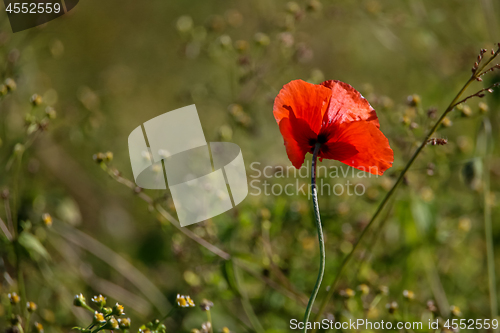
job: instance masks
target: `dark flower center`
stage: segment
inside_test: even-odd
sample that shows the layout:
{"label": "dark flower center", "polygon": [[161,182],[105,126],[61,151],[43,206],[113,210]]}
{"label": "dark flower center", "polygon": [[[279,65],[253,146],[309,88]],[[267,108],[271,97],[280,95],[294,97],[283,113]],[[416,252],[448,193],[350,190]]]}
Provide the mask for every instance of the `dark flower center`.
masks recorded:
{"label": "dark flower center", "polygon": [[317,138],[313,138],[309,139],[309,142],[308,142],[310,146],[315,146],[317,142],[318,143],[323,144],[327,142],[327,136],[323,134],[319,134]]}

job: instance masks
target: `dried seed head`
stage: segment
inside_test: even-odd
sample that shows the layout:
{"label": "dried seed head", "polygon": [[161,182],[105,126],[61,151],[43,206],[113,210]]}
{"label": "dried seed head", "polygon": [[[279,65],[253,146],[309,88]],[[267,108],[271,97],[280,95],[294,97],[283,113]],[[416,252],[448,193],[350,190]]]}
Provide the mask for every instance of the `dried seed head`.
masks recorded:
{"label": "dried seed head", "polygon": [[214,303],[206,299],[203,299],[200,303],[200,305],[199,305],[203,312],[204,311],[208,311],[213,307]]}
{"label": "dried seed head", "polygon": [[433,313],[437,313],[438,311],[437,306],[436,308],[435,304],[433,300],[428,300],[426,304],[427,305],[427,309],[431,312]]}
{"label": "dried seed head", "polygon": [[429,139],[427,143],[433,145],[446,145],[448,143],[447,139],[439,138],[431,138],[433,139]]}
{"label": "dried seed head", "polygon": [[427,110],[427,116],[432,119],[435,119],[437,114],[437,108],[433,107],[432,107]]}

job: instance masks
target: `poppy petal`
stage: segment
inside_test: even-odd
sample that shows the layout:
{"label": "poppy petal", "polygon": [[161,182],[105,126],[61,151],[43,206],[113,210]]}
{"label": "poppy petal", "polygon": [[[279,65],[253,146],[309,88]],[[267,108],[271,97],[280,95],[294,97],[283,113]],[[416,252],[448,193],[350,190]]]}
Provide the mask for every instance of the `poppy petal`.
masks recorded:
{"label": "poppy petal", "polygon": [[321,85],[330,89],[331,93],[331,97],[327,113],[325,116],[328,120],[325,124],[326,119],[323,120],[323,124],[325,125],[331,122],[336,122],[357,121],[361,120],[371,122],[378,128],[380,127],[376,113],[367,100],[356,90],[349,84],[336,80],[329,80],[322,83]]}
{"label": "poppy petal", "polygon": [[[319,156],[328,159],[334,159],[358,169],[364,171],[374,174],[382,175],[387,169],[391,167],[394,159],[393,152],[389,145],[388,139],[384,135],[374,123],[369,121],[356,121],[336,124],[331,124],[326,131],[333,133],[326,144],[320,150]],[[355,149],[356,153],[353,153]]]}
{"label": "poppy petal", "polygon": [[274,117],[279,125],[283,118],[290,118],[290,113],[294,113],[297,118],[305,120],[311,129],[318,135],[321,128],[323,117],[327,110],[329,100],[331,96],[331,90],[321,85],[316,85],[300,80],[294,80],[283,86],[275,100],[273,110]]}
{"label": "poppy petal", "polygon": [[307,122],[302,119],[297,119],[293,113],[291,113],[291,117],[282,119],[279,124],[280,131],[283,137],[288,157],[294,167],[298,169],[302,166],[307,152],[310,152],[311,148],[310,139],[318,136],[310,128]]}

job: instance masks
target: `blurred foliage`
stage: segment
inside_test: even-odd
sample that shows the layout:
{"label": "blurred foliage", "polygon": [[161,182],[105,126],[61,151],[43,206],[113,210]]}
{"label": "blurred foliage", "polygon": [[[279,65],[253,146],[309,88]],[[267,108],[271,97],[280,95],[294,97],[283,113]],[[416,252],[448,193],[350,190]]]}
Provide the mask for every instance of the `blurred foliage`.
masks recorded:
{"label": "blurred foliage", "polygon": [[[124,179],[132,179],[126,137],[136,126],[157,115],[195,102],[208,141],[231,141],[241,146],[249,178],[281,184],[295,183],[296,178],[259,177],[252,164],[276,172],[290,166],[272,112],[272,103],[281,86],[297,77],[317,84],[326,79],[340,79],[359,89],[377,111],[382,128],[395,152],[395,165],[382,177],[321,178],[331,185],[348,181],[367,187],[364,196],[334,195],[319,197],[327,244],[326,286],[382,199],[426,132],[467,79],[479,48],[491,48],[499,38],[499,5],[490,0],[471,2],[454,0],[443,3],[427,0],[395,1],[247,1],[135,2],[86,0],[68,14],[41,27],[12,34],[4,12],[0,13],[0,182],[2,193],[0,217],[8,232],[0,232],[0,329],[10,325],[12,313],[42,325],[47,332],[64,332],[92,321],[92,315],[82,308],[71,306],[75,294],[102,294],[125,305],[134,332],[144,323],[163,317],[174,305],[178,293],[191,295],[197,304],[205,297],[214,303],[211,313],[215,332],[227,327],[232,331],[287,332],[291,318],[302,319],[303,301],[316,279],[318,249],[311,206],[306,195],[252,195],[231,211],[188,228],[192,233],[231,254],[230,262],[205,249],[160,217],[156,204],[175,217],[175,211],[168,191],[142,191],[124,186],[102,170],[91,157],[99,151],[113,152],[101,166]],[[500,92],[478,99],[472,99],[452,112],[434,137],[448,140],[446,145],[427,145],[367,240],[344,275],[326,316],[340,320],[365,317],[375,320],[422,320],[433,317],[489,318],[489,303],[483,204],[492,208],[494,244],[500,242],[500,228],[497,223],[500,161],[498,154]],[[189,332],[208,320],[199,307],[186,311],[176,311],[164,322],[167,332]],[[486,140],[491,149],[485,153],[481,131],[483,119],[490,119],[493,134]],[[32,315],[22,302],[13,304],[8,295],[16,291],[23,302],[32,301],[38,306]],[[498,70],[484,77],[484,87],[500,79]],[[484,173],[489,174],[490,192],[484,195]],[[341,166],[337,161],[323,161],[322,166]],[[482,162],[485,154],[491,155],[487,170]],[[145,204],[142,193],[154,201]],[[498,263],[500,247],[494,246]],[[307,176],[298,181],[308,184]]]}

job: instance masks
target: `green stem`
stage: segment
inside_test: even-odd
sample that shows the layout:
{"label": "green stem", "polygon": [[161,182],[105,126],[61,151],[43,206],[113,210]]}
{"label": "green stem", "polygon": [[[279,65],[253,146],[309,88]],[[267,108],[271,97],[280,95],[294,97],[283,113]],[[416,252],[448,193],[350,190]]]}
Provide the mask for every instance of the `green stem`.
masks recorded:
{"label": "green stem", "polygon": [[[381,202],[368,224],[362,232],[351,251],[344,259],[333,282],[330,285],[327,296],[323,300],[319,310],[315,319],[315,321],[319,321],[329,301],[333,295],[334,291],[347,264],[350,261],[359,245],[370,228],[392,196],[397,188],[403,180],[407,172],[427,144],[427,142],[440,125],[443,120],[456,105],[462,95],[472,82],[476,80],[483,69],[490,64],[495,57],[500,53],[500,48],[492,57],[477,69],[460,90],[441,116],[427,134],[422,142],[404,168],[400,174],[396,182]],[[313,333],[317,330],[313,329]]]}
{"label": "green stem", "polygon": [[207,312],[207,318],[210,325],[210,333],[213,333],[213,325],[211,315],[210,309],[209,309],[205,312]]}
{"label": "green stem", "polygon": [[259,333],[263,333],[264,330],[255,313],[245,290],[241,286],[241,279],[239,269],[234,259],[232,259],[231,262],[234,274],[234,278],[237,290],[239,292],[243,308],[243,309],[249,320],[255,332]]}
{"label": "green stem", "polygon": [[312,162],[311,179],[312,198],[313,202],[314,210],[315,221],[317,230],[320,249],[320,267],[316,283],[308,303],[304,317],[304,327],[303,332],[307,332],[307,325],[313,306],[314,302],[319,291],[324,274],[326,262],[325,257],[325,247],[323,233],[321,223],[318,201],[318,197],[316,183],[316,169],[317,157],[319,150],[321,144],[316,143],[313,154]]}
{"label": "green stem", "polygon": [[485,146],[484,151],[485,153],[483,165],[483,180],[484,184],[483,195],[484,222],[487,257],[487,265],[489,285],[489,292],[490,304],[491,318],[497,318],[498,313],[498,309],[496,287],[495,265],[494,252],[492,229],[491,207],[490,200],[490,162],[489,141],[491,137],[491,126],[486,117],[483,123],[485,131]]}
{"label": "green stem", "polygon": [[175,312],[176,308],[177,309],[179,308],[175,306],[172,306],[172,307],[168,313],[163,317],[160,319],[160,323],[162,323]]}

